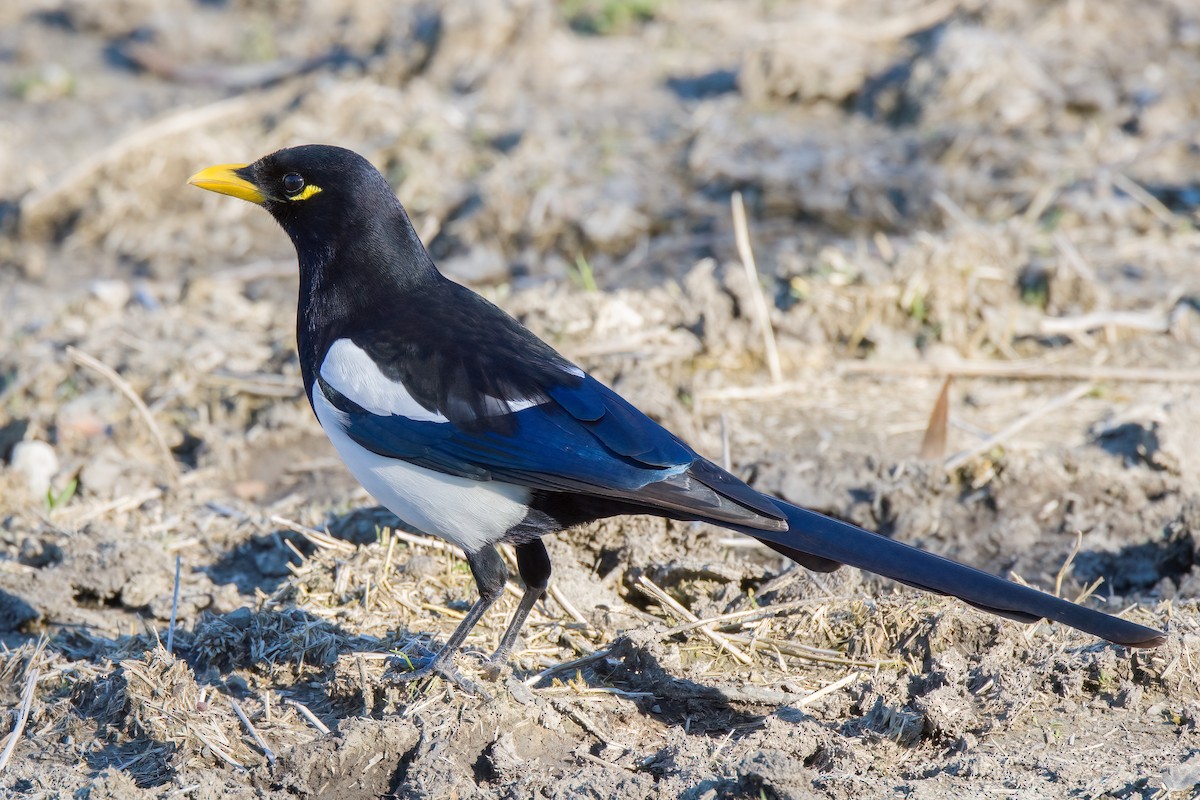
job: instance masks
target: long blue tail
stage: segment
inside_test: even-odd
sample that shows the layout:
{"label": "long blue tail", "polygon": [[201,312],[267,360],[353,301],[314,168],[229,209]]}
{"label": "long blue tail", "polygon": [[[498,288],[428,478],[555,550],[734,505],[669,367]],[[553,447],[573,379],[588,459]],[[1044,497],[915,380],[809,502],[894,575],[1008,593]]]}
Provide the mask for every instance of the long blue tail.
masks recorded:
{"label": "long blue tail", "polygon": [[980,609],[1022,622],[1033,622],[1044,618],[1059,622],[1115,643],[1131,647],[1154,647],[1163,644],[1166,637],[1162,632],[1073,603],[865,530],[858,527],[771,497],[787,518],[790,527],[784,531],[764,530],[721,522],[715,523],[754,537],[784,555],[808,567],[827,571],[841,564],[854,566],[930,592],[957,597]]}

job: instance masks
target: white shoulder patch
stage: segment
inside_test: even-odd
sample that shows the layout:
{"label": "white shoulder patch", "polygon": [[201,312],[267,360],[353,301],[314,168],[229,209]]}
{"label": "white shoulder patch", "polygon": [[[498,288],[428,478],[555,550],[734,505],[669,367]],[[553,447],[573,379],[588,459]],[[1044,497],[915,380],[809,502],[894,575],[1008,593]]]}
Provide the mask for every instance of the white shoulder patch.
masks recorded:
{"label": "white shoulder patch", "polygon": [[439,413],[426,409],[414,399],[404,385],[385,376],[368,354],[349,339],[338,339],[330,346],[320,367],[319,372],[323,380],[347,398],[371,413],[382,416],[395,415],[418,421],[445,423],[449,420]]}
{"label": "white shoulder patch", "polygon": [[519,400],[511,400],[503,401],[507,407],[510,413],[514,413],[543,404],[547,400],[529,399],[521,399]]}
{"label": "white shoulder patch", "polygon": [[[527,398],[500,401],[506,405],[510,413],[516,413],[523,410],[541,405],[547,402],[548,398],[535,399]],[[585,377],[585,373],[579,368],[573,365],[569,365],[565,371],[569,374],[581,378]]]}

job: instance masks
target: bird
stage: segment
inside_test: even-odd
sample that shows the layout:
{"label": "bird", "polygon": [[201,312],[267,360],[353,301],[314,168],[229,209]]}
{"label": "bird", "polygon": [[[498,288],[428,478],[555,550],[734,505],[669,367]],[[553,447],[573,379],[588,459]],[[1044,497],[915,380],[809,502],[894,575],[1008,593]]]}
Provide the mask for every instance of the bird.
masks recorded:
{"label": "bird", "polygon": [[1048,618],[1128,648],[1155,647],[1166,641],[1160,631],[1062,599],[760,492],[698,452],[539,338],[506,312],[438,270],[387,180],[366,158],[339,146],[311,144],[281,149],[251,163],[214,165],[191,176],[189,184],[261,205],[278,223],[296,247],[299,275],[296,337],[304,388],[316,418],[350,472],[376,500],[413,528],[455,544],[464,551],[479,594],[444,645],[401,679],[440,676],[474,692],[478,687],[459,673],[453,660],[470,632],[501,595],[509,574],[496,546],[509,542],[525,589],[486,667],[493,678],[505,667],[528,613],[548,589],[552,566],[542,537],[600,519],[635,513],[709,523],[745,534],[810,570],[827,572],[847,564],[929,592],[956,597],[977,608],[1024,624]]}

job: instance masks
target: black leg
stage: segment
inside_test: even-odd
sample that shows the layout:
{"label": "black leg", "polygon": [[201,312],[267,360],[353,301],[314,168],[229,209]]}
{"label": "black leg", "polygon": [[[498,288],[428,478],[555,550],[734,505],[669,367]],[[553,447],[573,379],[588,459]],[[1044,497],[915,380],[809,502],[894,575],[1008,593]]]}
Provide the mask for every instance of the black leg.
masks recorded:
{"label": "black leg", "polygon": [[474,694],[480,693],[479,687],[464,678],[453,668],[453,657],[467,636],[486,612],[503,593],[507,575],[503,560],[494,546],[488,545],[478,551],[467,554],[467,560],[477,584],[479,597],[453,632],[443,647],[422,667],[414,671],[398,675],[397,680],[410,682],[437,674]]}
{"label": "black leg", "polygon": [[505,666],[516,639],[533,606],[545,594],[551,573],[551,563],[547,552],[541,540],[536,539],[515,547],[518,570],[525,584],[525,589],[517,609],[502,637],[500,644],[488,663],[489,671],[496,675]]}

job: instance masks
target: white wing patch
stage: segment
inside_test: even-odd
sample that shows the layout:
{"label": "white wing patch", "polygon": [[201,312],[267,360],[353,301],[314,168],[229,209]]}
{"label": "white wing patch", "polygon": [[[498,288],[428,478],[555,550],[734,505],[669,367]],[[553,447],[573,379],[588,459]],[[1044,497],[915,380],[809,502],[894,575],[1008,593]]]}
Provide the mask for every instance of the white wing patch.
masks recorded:
{"label": "white wing patch", "polygon": [[368,354],[349,339],[337,339],[329,348],[320,368],[320,375],[327,383],[347,398],[369,412],[381,416],[397,415],[418,421],[445,423],[449,420],[439,413],[427,409],[415,400],[404,385],[385,376]]}
{"label": "white wing patch", "polygon": [[508,530],[520,522],[528,511],[530,489],[500,481],[480,481],[447,475],[400,460],[379,455],[360,446],[344,430],[345,414],[336,409],[319,389],[313,392],[314,408],[318,419],[338,453],[360,483],[382,504],[407,523],[427,534],[438,536],[472,552],[501,539]]}
{"label": "white wing patch", "polygon": [[[385,376],[367,353],[350,339],[337,339],[329,348],[319,370],[321,377],[338,392],[370,413],[382,416],[396,415],[417,421],[444,423],[449,421],[444,415],[427,409],[415,400],[403,384]],[[509,399],[489,398],[497,402],[485,404],[490,413],[503,413],[502,409],[515,413],[544,403],[547,399]],[[577,368],[573,368],[573,373],[584,374]]]}
{"label": "white wing patch", "polygon": [[520,400],[511,400],[503,401],[508,408],[510,413],[515,413],[542,404],[545,400],[524,399]]}
{"label": "white wing patch", "polygon": [[[516,413],[523,410],[541,405],[548,402],[549,398],[536,399],[526,398],[521,399],[507,400],[500,401],[508,408],[510,413]],[[579,368],[573,365],[569,365],[568,369],[564,370],[569,374],[581,378],[585,377],[585,373]]]}

